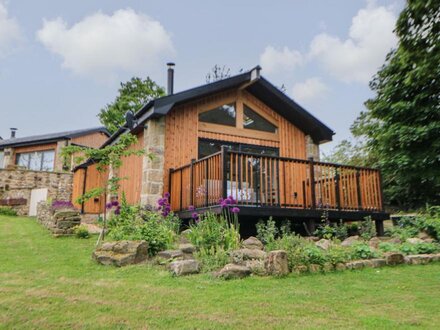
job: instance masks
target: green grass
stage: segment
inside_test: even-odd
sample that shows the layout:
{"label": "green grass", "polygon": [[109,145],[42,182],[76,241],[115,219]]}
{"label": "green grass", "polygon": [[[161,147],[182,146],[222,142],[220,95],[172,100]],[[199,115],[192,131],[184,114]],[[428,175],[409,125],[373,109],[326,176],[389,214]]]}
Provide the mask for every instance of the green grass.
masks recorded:
{"label": "green grass", "polygon": [[166,271],[147,265],[140,265],[123,268],[106,267],[95,264],[90,258],[96,238],[85,240],[73,238],[54,238],[32,218],[0,216],[0,328],[42,328],[46,329],[71,328],[115,328],[212,329],[223,328],[227,329],[344,328],[437,328],[440,323],[440,264],[351,271],[323,275],[291,276],[282,279],[254,277],[229,282],[213,279],[208,275],[199,275],[182,278],[172,278]]}

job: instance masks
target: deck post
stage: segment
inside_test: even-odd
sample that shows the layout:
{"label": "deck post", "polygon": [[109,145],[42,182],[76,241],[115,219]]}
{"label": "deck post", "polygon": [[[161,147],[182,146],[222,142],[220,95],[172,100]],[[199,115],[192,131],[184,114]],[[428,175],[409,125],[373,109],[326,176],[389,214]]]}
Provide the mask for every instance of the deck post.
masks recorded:
{"label": "deck post", "polygon": [[316,208],[316,204],[315,187],[315,180],[314,165],[314,161],[313,157],[309,157],[310,173],[310,178],[311,196],[311,204],[312,202],[311,208],[314,209]]}
{"label": "deck post", "polygon": [[182,169],[178,170],[180,171],[180,211],[184,210],[183,209],[183,188],[182,190],[183,184],[183,173]]}
{"label": "deck post", "polygon": [[197,159],[193,159],[195,158],[191,159],[190,168],[190,205],[194,205],[194,191],[193,193],[194,187],[193,176],[194,164],[196,160]]}
{"label": "deck post", "polygon": [[384,227],[383,220],[375,220],[376,233],[380,238],[380,236],[384,236]]}
{"label": "deck post", "polygon": [[356,174],[356,182],[357,190],[358,208],[360,210],[362,210],[362,197],[360,183],[360,173],[359,169],[357,169]]}
{"label": "deck post", "polygon": [[383,211],[385,210],[383,200],[383,180],[381,172],[381,170],[378,170],[379,179],[380,189],[380,199],[381,207],[381,211]]}
{"label": "deck post", "polygon": [[205,207],[207,207],[209,203],[209,168],[209,163],[207,158],[205,161],[205,181],[206,179],[205,187],[206,191],[205,200]]}
{"label": "deck post", "polygon": [[170,168],[169,170],[168,181],[168,191],[171,197],[172,192],[172,188],[171,190],[172,184],[172,173],[174,172],[174,168]]}
{"label": "deck post", "polygon": [[341,208],[341,201],[339,179],[340,179],[340,174],[338,168],[338,167],[335,168],[336,172],[335,177],[334,176],[335,185],[336,205],[338,210],[342,209]]}
{"label": "deck post", "polygon": [[226,146],[222,145],[221,147],[221,151],[222,175],[222,198],[227,198],[227,161],[228,163],[227,156],[227,151]]}

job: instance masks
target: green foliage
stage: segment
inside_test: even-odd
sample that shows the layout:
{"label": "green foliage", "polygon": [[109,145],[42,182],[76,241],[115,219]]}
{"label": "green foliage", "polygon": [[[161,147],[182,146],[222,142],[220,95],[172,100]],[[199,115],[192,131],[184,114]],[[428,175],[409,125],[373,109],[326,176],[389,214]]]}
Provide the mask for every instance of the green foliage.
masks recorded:
{"label": "green foliage", "polygon": [[370,159],[370,155],[367,150],[365,144],[360,141],[352,142],[348,140],[342,140],[339,144],[335,146],[329,154],[323,154],[322,161],[327,162],[341,164],[356,166],[370,166],[374,164],[374,160]]}
{"label": "green foliage", "polygon": [[154,256],[158,252],[165,249],[172,248],[175,242],[180,224],[178,217],[171,213],[164,217],[158,212],[147,210],[143,210],[138,206],[129,206],[123,198],[120,207],[120,213],[112,215],[108,224],[109,231],[107,236],[113,240],[144,240],[148,242],[148,252],[150,256]]}
{"label": "green foliage", "polygon": [[125,115],[127,111],[131,111],[135,113],[139,111],[143,105],[152,100],[165,95],[165,90],[148,77],[145,80],[137,77],[133,77],[130,81],[123,83],[118,91],[118,95],[114,101],[103,108],[98,115],[100,122],[112,133],[116,132],[118,128],[125,123]]}
{"label": "green foliage", "polygon": [[239,248],[240,240],[239,230],[233,222],[228,220],[222,215],[217,215],[211,212],[207,212],[199,215],[200,220],[190,225],[190,231],[188,235],[189,240],[199,249],[205,249],[205,251],[214,251],[221,250],[228,251]]}
{"label": "green foliage", "polygon": [[269,251],[272,250],[275,240],[277,237],[279,233],[279,231],[274,220],[273,220],[271,216],[266,222],[262,220],[259,221],[256,226],[257,233],[257,237],[262,243],[266,245],[266,247]]}
{"label": "green foliage", "polygon": [[342,220],[337,224],[328,222],[320,225],[313,234],[319,237],[320,238],[331,239],[336,238],[340,240],[343,240],[348,237],[348,227]]}
{"label": "green foliage", "polygon": [[439,252],[440,250],[439,244],[434,243],[422,242],[424,243],[419,243],[415,244],[415,250],[416,250],[418,254],[430,254]]}
{"label": "green foliage", "polygon": [[373,251],[369,245],[364,243],[357,243],[352,246],[350,250],[351,250],[351,255],[352,259],[369,259],[377,257],[378,255],[377,253]]}
{"label": "green foliage", "polygon": [[11,207],[7,206],[0,206],[0,215],[11,216],[17,216],[17,212]]}
{"label": "green foliage", "polygon": [[202,272],[209,272],[220,269],[228,263],[230,258],[228,252],[223,249],[222,247],[218,247],[212,246],[210,249],[202,248],[196,252],[194,254],[196,258],[200,263]]}
{"label": "green foliage", "polygon": [[367,217],[365,217],[363,221],[360,222],[359,231],[360,236],[364,239],[367,240],[368,240],[375,236],[375,228],[371,217],[369,216]]}
{"label": "green foliage", "polygon": [[418,207],[425,203],[440,204],[440,109],[439,105],[440,85],[438,78],[440,74],[440,40],[438,11],[439,1],[408,0],[398,19],[395,31],[399,41],[397,48],[388,54],[385,64],[370,83],[371,89],[376,93],[375,97],[366,102],[367,111],[362,113],[352,127],[353,134],[364,139],[371,158],[375,159],[375,165],[382,169],[384,184],[384,192],[389,202],[405,208]]}
{"label": "green foliage", "polygon": [[86,239],[90,237],[89,231],[88,231],[87,227],[83,225],[79,225],[74,228],[74,233],[76,237],[82,239]]}
{"label": "green foliage", "polygon": [[396,252],[400,251],[400,248],[398,244],[387,242],[382,242],[380,243],[379,244],[379,249],[383,252]]}
{"label": "green foliage", "polygon": [[339,263],[344,263],[350,260],[351,260],[352,256],[349,250],[349,249],[342,247],[338,245],[333,245],[335,246],[331,246],[326,255],[327,262],[329,262],[334,265],[338,264]]}

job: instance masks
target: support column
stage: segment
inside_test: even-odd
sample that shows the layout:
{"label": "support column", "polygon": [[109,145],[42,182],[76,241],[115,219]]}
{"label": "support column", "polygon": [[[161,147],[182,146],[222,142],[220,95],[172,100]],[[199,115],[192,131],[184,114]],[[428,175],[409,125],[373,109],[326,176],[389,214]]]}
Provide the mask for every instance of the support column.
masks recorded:
{"label": "support column", "polygon": [[375,220],[376,234],[376,235],[380,237],[380,236],[384,236],[384,227],[383,220]]}
{"label": "support column", "polygon": [[306,139],[306,157],[307,159],[313,157],[313,158],[315,161],[319,161],[320,159],[319,144],[315,144],[312,138],[308,135],[307,135],[305,139]]}
{"label": "support column", "polygon": [[[146,153],[143,157],[142,185],[141,192],[141,204],[143,205],[156,206],[158,198],[161,198],[164,192],[164,163],[165,141],[165,118],[164,117],[157,119],[151,119],[145,123],[144,134],[144,149]],[[154,156],[152,160],[147,154],[153,154]]]}

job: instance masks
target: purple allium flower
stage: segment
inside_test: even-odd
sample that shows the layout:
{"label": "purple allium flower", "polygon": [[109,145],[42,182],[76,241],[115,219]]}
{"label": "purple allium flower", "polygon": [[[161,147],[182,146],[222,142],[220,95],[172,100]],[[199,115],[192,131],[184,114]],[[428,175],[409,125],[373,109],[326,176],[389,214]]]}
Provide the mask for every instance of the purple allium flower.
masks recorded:
{"label": "purple allium flower", "polygon": [[190,205],[188,208],[189,211],[194,211],[195,209],[194,205]]}
{"label": "purple allium flower", "polygon": [[107,203],[106,204],[106,209],[111,209],[112,208],[112,204],[113,203],[109,202]]}
{"label": "purple allium flower", "polygon": [[240,210],[238,207],[233,207],[231,211],[232,213],[237,214],[241,211]]}
{"label": "purple allium flower", "polygon": [[111,202],[111,205],[116,207],[119,206],[119,202],[116,200],[115,200]]}
{"label": "purple allium flower", "polygon": [[238,202],[232,197],[234,196],[229,196],[228,199],[230,202],[230,204],[235,204]]}
{"label": "purple allium flower", "polygon": [[192,215],[192,219],[197,220],[199,219],[199,214],[197,212],[193,212]]}
{"label": "purple allium flower", "polygon": [[222,200],[220,204],[221,207],[223,208],[227,207],[227,203],[226,200]]}
{"label": "purple allium flower", "polygon": [[162,198],[160,198],[157,203],[158,203],[159,206],[164,206],[166,202],[166,199]]}
{"label": "purple allium flower", "polygon": [[165,193],[164,194],[164,198],[169,199],[170,195],[170,194],[171,193],[167,192]]}
{"label": "purple allium flower", "polygon": [[115,215],[119,215],[120,213],[120,207],[119,206],[115,209],[114,213]]}

